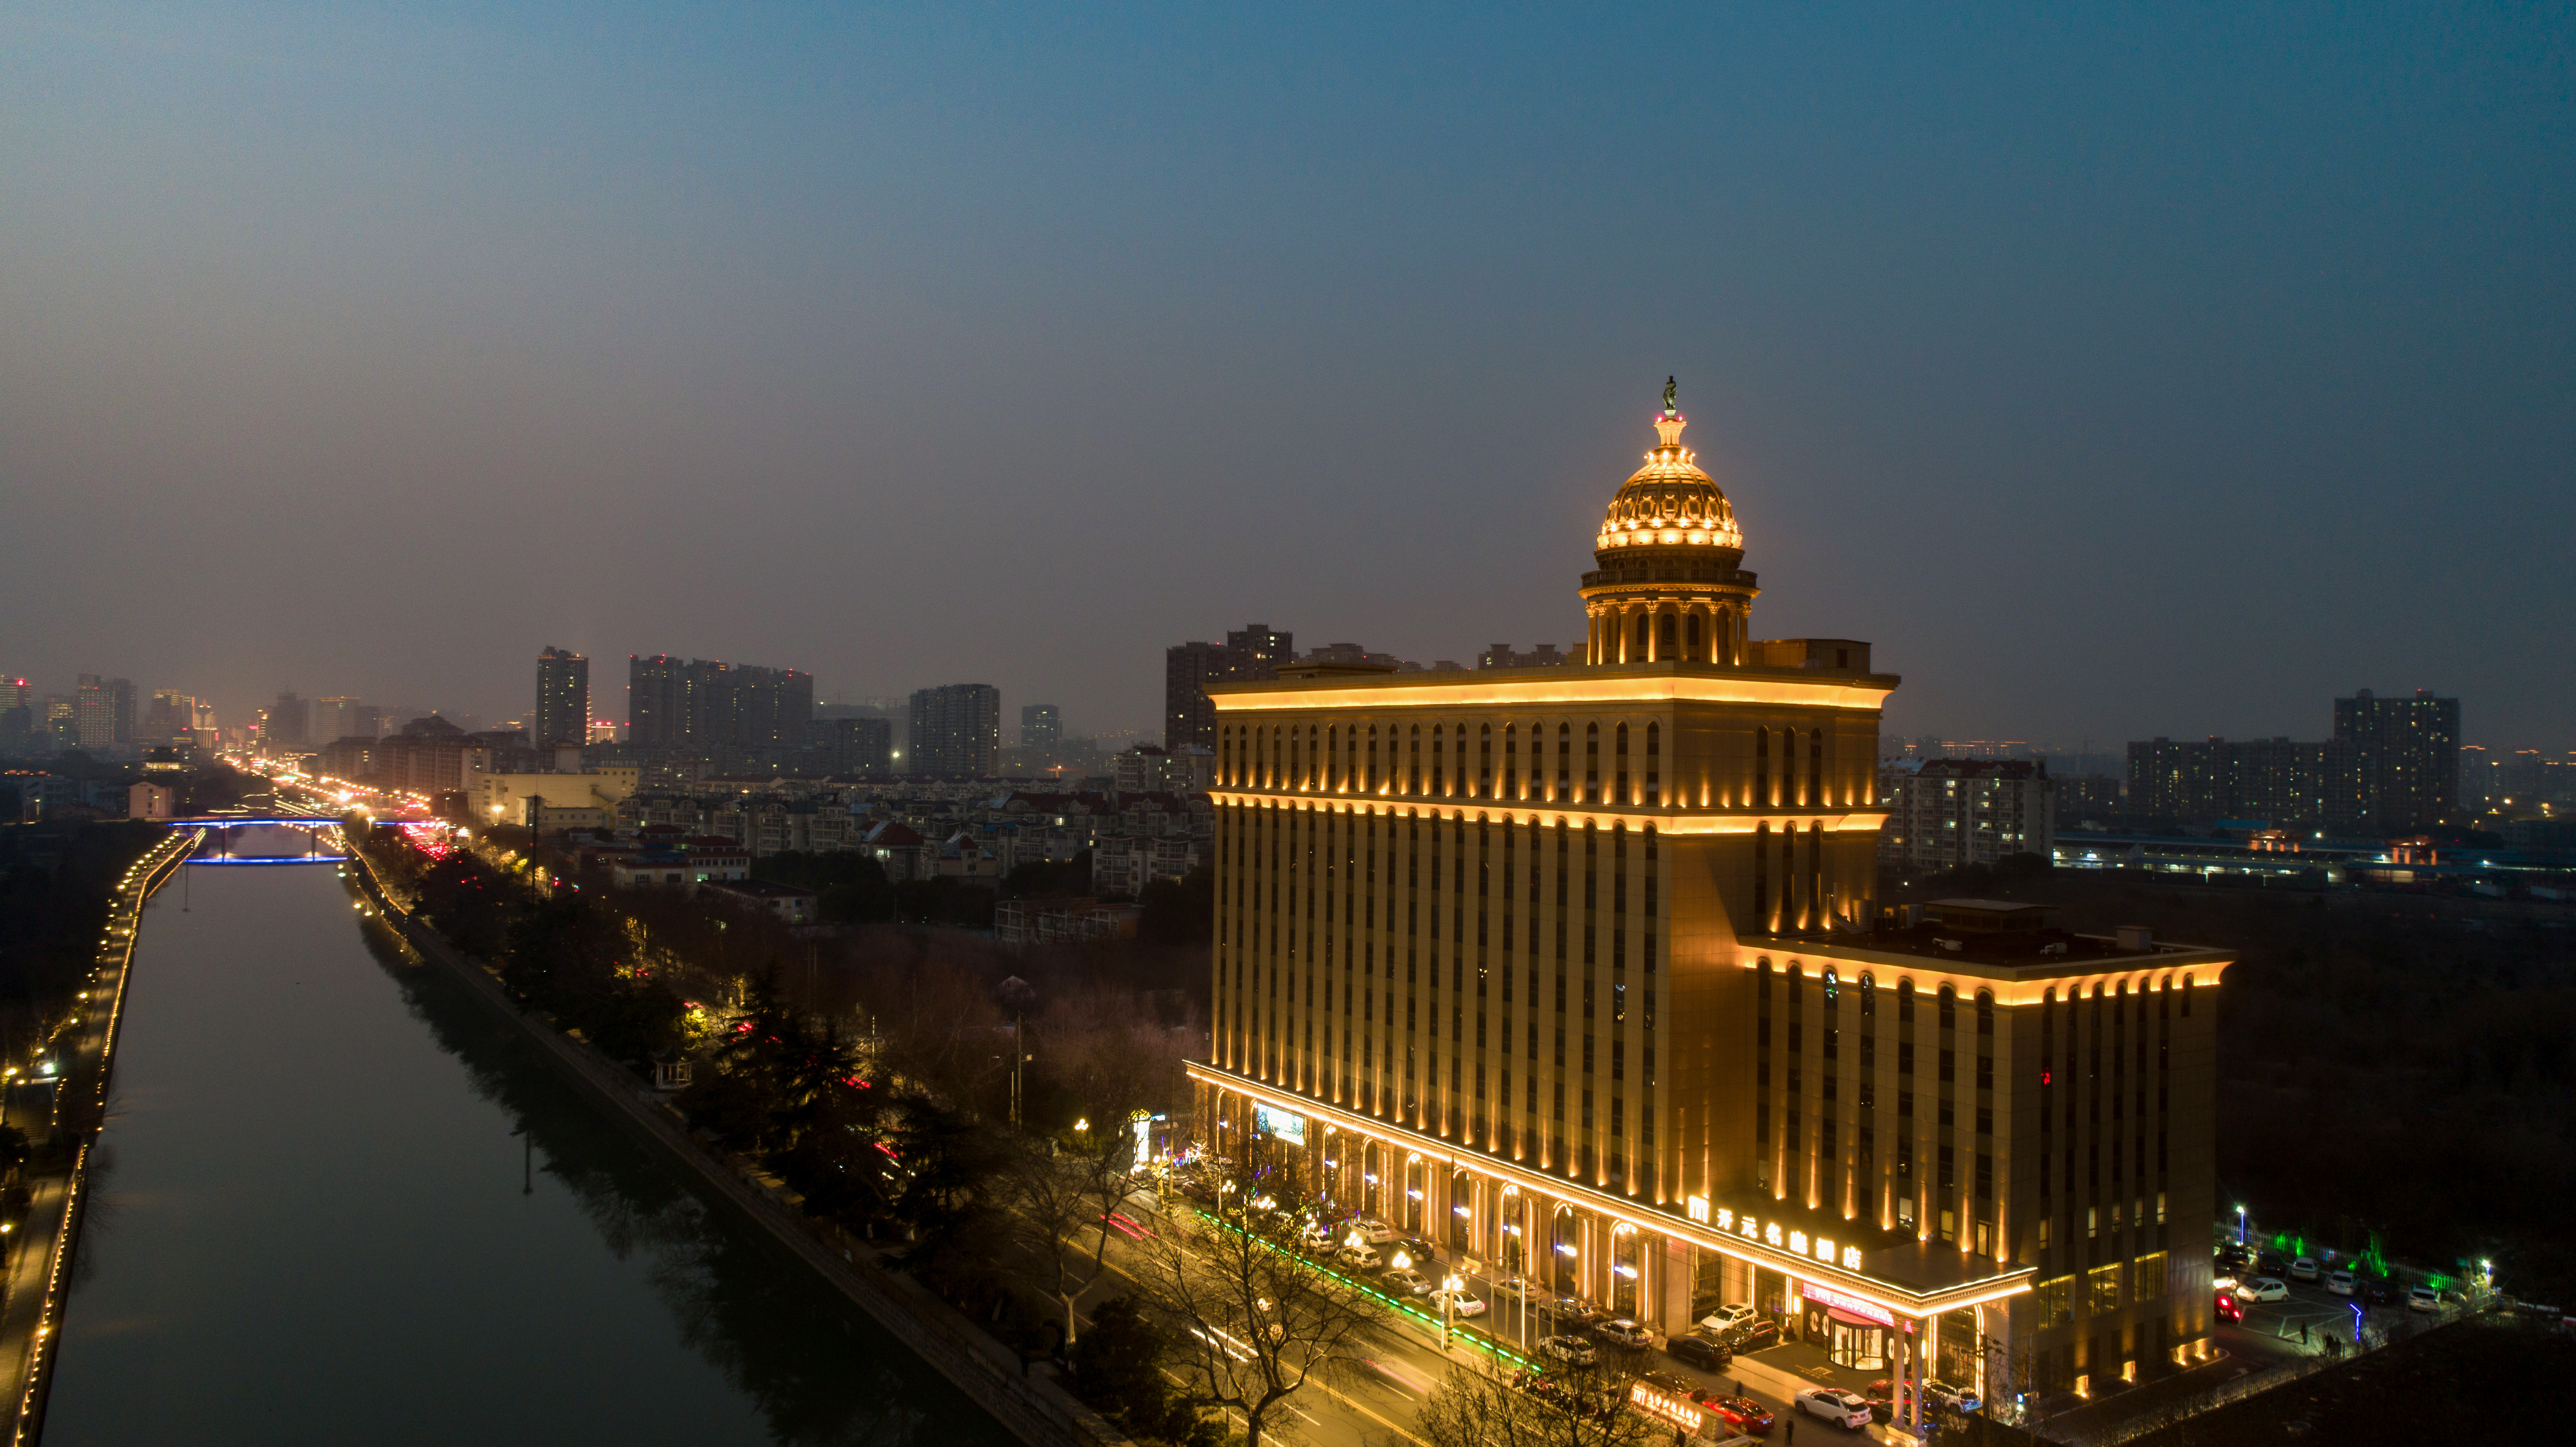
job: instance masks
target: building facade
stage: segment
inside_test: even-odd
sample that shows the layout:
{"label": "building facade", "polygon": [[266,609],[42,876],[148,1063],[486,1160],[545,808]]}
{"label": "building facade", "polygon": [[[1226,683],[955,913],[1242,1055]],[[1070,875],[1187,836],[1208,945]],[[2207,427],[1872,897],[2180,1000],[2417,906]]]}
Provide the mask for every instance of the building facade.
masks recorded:
{"label": "building facade", "polygon": [[1914,874],[1942,873],[1976,865],[1991,866],[2014,854],[2029,853],[2048,859],[2054,846],[2056,791],[2043,760],[1941,759],[1897,766],[1884,773],[1882,797],[1890,816],[1879,837],[1879,859]]}
{"label": "building facade", "polygon": [[1061,711],[1057,705],[1038,703],[1023,706],[1020,712],[1020,745],[1023,749],[1050,752],[1060,747],[1063,742]]}
{"label": "building facade", "polygon": [[2333,735],[2324,741],[2271,739],[2180,741],[2162,738],[2128,744],[2128,799],[2133,812],[2146,818],[2205,822],[2220,819],[2260,820],[2292,826],[2393,835],[2434,827],[2457,815],[2461,774],[2458,701],[2418,691],[2410,698],[2380,698],[2362,689],[2354,697],[2335,699]]}
{"label": "building facade", "polygon": [[1243,629],[1229,631],[1223,644],[1193,641],[1166,649],[1166,750],[1176,752],[1185,747],[1213,750],[1216,712],[1206,690],[1216,683],[1267,680],[1294,658],[1293,635],[1256,622]]}
{"label": "building facade", "polygon": [[541,749],[559,745],[582,745],[588,742],[588,727],[591,720],[587,657],[548,645],[541,651],[537,664],[536,694],[531,726],[531,744]]}
{"label": "building facade", "polygon": [[812,676],[802,671],[655,655],[630,657],[629,742],[650,747],[706,751],[723,747],[802,748],[814,713]]}
{"label": "building facade", "polygon": [[1755,640],[1747,627],[1756,590],[1729,501],[1678,442],[1684,419],[1668,405],[1645,464],[1615,494],[1584,587],[1587,657],[1578,666],[1412,674],[1311,664],[1266,683],[1217,685],[1217,908],[1212,1059],[1192,1067],[1203,1131],[1220,1152],[1258,1152],[1304,1173],[1325,1197],[1673,1333],[1718,1304],[1750,1303],[1847,1364],[1965,1380],[1994,1398],[2020,1383],[2133,1374],[2140,1363],[2208,1351],[2213,988],[2228,960],[2221,952],[2067,934],[1971,900],[1953,921],[1901,927],[1875,905],[1879,709],[1896,684],[1853,639]]}
{"label": "building facade", "polygon": [[911,695],[910,729],[911,770],[913,774],[946,777],[985,777],[994,774],[999,759],[1001,703],[998,689],[988,684],[958,684],[918,690]]}

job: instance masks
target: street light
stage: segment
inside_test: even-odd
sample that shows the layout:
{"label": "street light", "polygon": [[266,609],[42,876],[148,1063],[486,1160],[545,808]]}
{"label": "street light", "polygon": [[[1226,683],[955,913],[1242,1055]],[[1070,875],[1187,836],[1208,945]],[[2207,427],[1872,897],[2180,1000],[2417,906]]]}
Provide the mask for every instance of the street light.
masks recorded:
{"label": "street light", "polygon": [[2239,1220],[2239,1246],[2246,1245],[2247,1231],[2246,1223],[2247,1209],[2245,1205],[2240,1204],[2235,1207]]}
{"label": "street light", "polygon": [[1444,1353],[1449,1349],[1452,1320],[1458,1293],[1464,1286],[1463,1278],[1459,1274],[1453,1273],[1443,1279],[1441,1298],[1443,1312],[1442,1319],[1442,1345]]}

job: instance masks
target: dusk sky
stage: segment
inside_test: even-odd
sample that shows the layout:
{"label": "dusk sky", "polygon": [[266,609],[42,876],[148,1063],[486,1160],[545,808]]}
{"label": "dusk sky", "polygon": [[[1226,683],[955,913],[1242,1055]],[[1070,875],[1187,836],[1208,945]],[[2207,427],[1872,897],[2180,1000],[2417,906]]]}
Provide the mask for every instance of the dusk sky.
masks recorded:
{"label": "dusk sky", "polygon": [[18,3],[0,11],[0,488],[8,499],[0,667],[58,693],[88,670],[211,696],[228,725],[281,688],[520,718],[543,644],[588,652],[599,711],[623,717],[626,654],[659,651],[810,669],[827,701],[971,680],[1064,707],[1071,730],[1159,729],[1163,647],[1255,621],[1424,660],[1581,636],[1577,581],[1609,495],[1638,463],[1666,375],[1746,531],[1758,637],[1854,636],[1903,679],[1888,730],[2108,747],[2156,734],[2325,736],[2334,694],[2426,688],[2460,696],[2468,742],[2576,749],[2576,478],[2576,11],[2564,6],[1487,9],[182,5]]}

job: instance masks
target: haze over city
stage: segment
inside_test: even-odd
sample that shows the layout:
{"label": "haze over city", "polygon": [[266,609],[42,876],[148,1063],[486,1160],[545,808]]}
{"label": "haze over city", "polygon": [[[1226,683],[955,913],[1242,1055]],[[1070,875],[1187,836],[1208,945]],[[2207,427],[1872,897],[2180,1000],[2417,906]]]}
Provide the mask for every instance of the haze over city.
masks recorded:
{"label": "haze over city", "polygon": [[2576,681],[2552,659],[2571,633],[2571,167],[2566,11],[2226,7],[1551,11],[836,12],[564,5],[419,12],[22,4],[0,21],[0,469],[14,503],[8,667],[53,690],[92,670],[208,697],[232,724],[287,687],[518,719],[540,644],[589,653],[611,713],[623,654],[667,652],[810,670],[825,701],[970,680],[1059,705],[1081,731],[1157,730],[1163,648],[1255,621],[1427,661],[1581,635],[1574,589],[1603,500],[1643,450],[1664,377],[1678,376],[1692,444],[1737,507],[1771,632],[1865,638],[1905,681],[1887,729],[2043,740],[2325,733],[2327,700],[2362,687],[2461,696],[2466,739],[2556,750],[2576,745]]}

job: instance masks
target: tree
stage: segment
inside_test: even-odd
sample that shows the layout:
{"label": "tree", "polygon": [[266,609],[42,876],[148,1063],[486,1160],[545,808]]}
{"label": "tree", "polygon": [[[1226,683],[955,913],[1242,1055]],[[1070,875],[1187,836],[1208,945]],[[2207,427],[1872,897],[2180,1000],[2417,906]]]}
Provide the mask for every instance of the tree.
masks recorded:
{"label": "tree", "polygon": [[1140,894],[1139,934],[1146,940],[1165,945],[1206,945],[1214,936],[1215,877],[1211,867],[1202,865],[1177,881],[1162,879],[1147,882]]}
{"label": "tree", "polygon": [[1153,1300],[1182,1330],[1175,1335],[1174,1364],[1194,1402],[1233,1410],[1245,1421],[1245,1447],[1258,1447],[1284,1405],[1307,1386],[1347,1375],[1359,1360],[1362,1333],[1376,1315],[1375,1304],[1354,1285],[1307,1265],[1292,1248],[1300,1214],[1308,1204],[1289,1171],[1260,1164],[1237,1164],[1218,1172],[1217,1209],[1205,1212],[1184,1206],[1166,1218],[1166,1230],[1144,1241],[1136,1272]]}
{"label": "tree", "polygon": [[1186,1447],[1217,1447],[1221,1440],[1220,1424],[1204,1417],[1185,1391],[1176,1389],[1164,1369],[1171,1342],[1135,1297],[1122,1295],[1101,1304],[1094,1312],[1090,1328],[1068,1352],[1073,1368],[1071,1385],[1078,1396],[1131,1437]]}
{"label": "tree", "polygon": [[1600,1361],[1590,1368],[1559,1367],[1543,1373],[1510,1369],[1498,1359],[1480,1353],[1472,1362],[1456,1363],[1417,1413],[1414,1432],[1429,1447],[1648,1447],[1674,1434],[1675,1428],[1629,1408],[1629,1391],[1644,1365],[1644,1353],[1603,1349]]}

